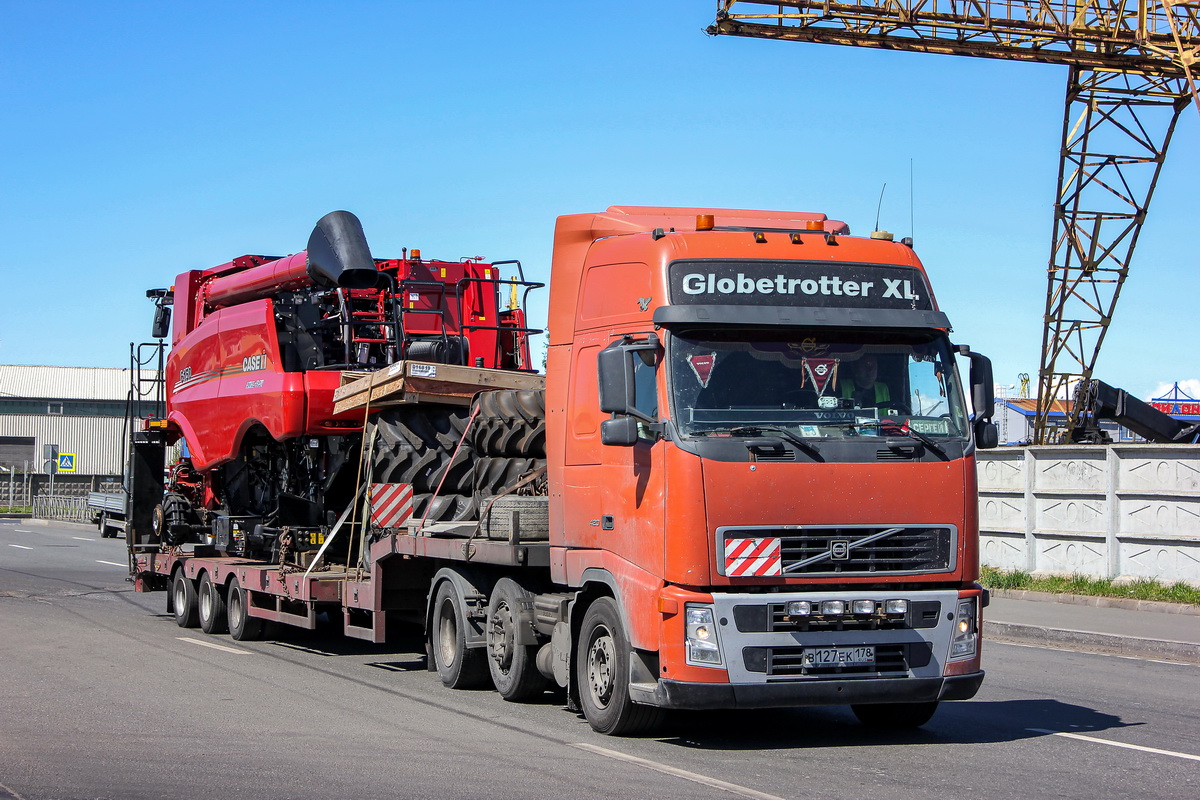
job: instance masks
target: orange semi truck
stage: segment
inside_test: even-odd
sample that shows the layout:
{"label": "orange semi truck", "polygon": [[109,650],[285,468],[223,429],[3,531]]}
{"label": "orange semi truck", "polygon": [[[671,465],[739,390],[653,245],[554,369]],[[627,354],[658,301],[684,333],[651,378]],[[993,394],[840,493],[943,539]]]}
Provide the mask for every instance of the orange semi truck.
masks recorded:
{"label": "orange semi truck", "polygon": [[[313,628],[324,614],[349,635],[384,642],[390,621],[424,625],[430,666],[453,689],[490,681],[506,700],[524,700],[557,685],[600,733],[627,734],[653,727],[664,710],[848,704],[865,724],[898,727],[924,724],[942,700],[971,698],[982,682],[980,628],[987,594],[979,587],[975,448],[996,445],[990,363],[954,343],[912,246],[880,232],[863,239],[821,214],[697,208],[610,207],[606,212],[559,217],[551,273],[547,374],[529,370],[528,334],[514,287],[534,287],[487,264],[373,258],[353,216],[321,220],[306,252],[278,260],[255,256],[179,276],[174,292],[158,292],[157,335],[165,335],[164,305],[183,305],[167,367],[167,414],[144,424],[132,447],[130,561],[138,591],[166,590],[177,623],[244,639],[263,635],[265,620]],[[970,414],[955,356],[969,361]],[[294,410],[290,427],[271,429],[278,408]],[[209,358],[207,387],[188,358]]]}

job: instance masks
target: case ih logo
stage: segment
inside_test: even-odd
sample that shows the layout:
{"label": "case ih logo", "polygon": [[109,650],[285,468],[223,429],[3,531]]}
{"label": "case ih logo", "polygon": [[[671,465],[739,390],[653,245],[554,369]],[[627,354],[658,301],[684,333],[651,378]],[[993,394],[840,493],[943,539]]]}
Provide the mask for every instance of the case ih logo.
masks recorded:
{"label": "case ih logo", "polygon": [[245,357],[242,362],[242,372],[256,371],[266,369],[266,354],[259,354],[257,355]]}

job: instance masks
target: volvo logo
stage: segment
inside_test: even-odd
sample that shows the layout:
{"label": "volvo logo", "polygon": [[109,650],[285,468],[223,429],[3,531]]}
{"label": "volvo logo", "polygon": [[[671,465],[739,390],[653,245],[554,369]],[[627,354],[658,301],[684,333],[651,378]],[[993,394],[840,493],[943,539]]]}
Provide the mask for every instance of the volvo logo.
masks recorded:
{"label": "volvo logo", "polygon": [[832,540],[830,543],[830,556],[832,560],[848,560],[850,557],[850,540]]}

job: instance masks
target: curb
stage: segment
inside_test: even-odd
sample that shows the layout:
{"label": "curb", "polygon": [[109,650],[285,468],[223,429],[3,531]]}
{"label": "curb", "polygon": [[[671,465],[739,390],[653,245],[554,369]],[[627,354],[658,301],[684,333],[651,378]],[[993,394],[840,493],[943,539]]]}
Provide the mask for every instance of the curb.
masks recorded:
{"label": "curb", "polygon": [[1142,638],[1092,632],[1049,628],[1026,624],[985,621],[984,626],[985,641],[990,640],[1010,643],[1044,645],[1076,650],[1086,650],[1119,655],[1175,661],[1190,664],[1200,665],[1200,644],[1195,643]]}
{"label": "curb", "polygon": [[1130,610],[1196,616],[1200,616],[1200,606],[1191,604],[1109,597],[1051,593],[1026,590],[994,589],[988,590],[992,597],[1046,602],[1106,608],[1116,608]]}

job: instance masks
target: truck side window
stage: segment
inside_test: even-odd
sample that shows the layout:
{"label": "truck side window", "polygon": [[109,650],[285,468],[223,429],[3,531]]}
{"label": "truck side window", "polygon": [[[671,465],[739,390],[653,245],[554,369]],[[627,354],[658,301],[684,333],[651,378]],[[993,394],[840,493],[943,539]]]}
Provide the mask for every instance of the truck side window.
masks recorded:
{"label": "truck side window", "polygon": [[[643,351],[633,354],[635,395],[634,400],[635,408],[653,419],[658,420],[658,404],[656,380],[656,354],[652,351]],[[639,425],[640,438],[652,438],[643,425]]]}

